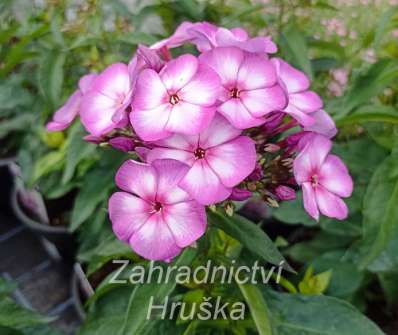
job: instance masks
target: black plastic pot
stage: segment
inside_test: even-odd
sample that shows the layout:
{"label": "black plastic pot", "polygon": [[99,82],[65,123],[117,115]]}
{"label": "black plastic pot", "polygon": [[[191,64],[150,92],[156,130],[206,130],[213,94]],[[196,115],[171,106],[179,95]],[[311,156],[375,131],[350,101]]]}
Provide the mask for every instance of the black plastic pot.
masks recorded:
{"label": "black plastic pot", "polygon": [[82,321],[84,321],[86,317],[86,313],[84,307],[85,302],[90,296],[94,294],[94,291],[89,281],[84,272],[80,263],[75,263],[74,265],[72,278],[71,283],[71,294],[76,311]]}
{"label": "black plastic pot", "polygon": [[45,213],[39,217],[33,217],[21,202],[20,196],[26,191],[22,188],[14,184],[11,194],[11,205],[16,216],[19,220],[40,237],[41,237],[47,250],[54,259],[59,260],[60,258],[64,261],[70,264],[74,263],[77,244],[74,237],[65,226],[52,226],[48,224],[48,220],[44,219],[49,215]]}
{"label": "black plastic pot", "polygon": [[7,215],[12,215],[11,203],[10,202],[11,194],[14,182],[14,177],[9,168],[9,165],[14,162],[14,158],[8,158],[6,159],[0,159],[0,182],[2,190],[0,194],[0,211]]}

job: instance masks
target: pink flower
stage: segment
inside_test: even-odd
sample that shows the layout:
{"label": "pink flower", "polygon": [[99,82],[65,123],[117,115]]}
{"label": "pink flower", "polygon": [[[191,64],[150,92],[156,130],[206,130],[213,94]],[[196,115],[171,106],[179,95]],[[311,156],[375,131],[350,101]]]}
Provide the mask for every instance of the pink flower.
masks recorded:
{"label": "pink flower", "polygon": [[131,99],[131,85],[127,65],[121,63],[117,63],[111,65],[96,77],[89,92],[84,95],[82,99],[80,115],[82,123],[88,132],[95,136],[100,136],[105,134],[116,128],[124,127],[128,122],[126,109],[130,105]]}
{"label": "pink flower", "polygon": [[209,66],[200,63],[196,57],[188,54],[179,57],[167,63],[159,73],[151,69],[144,69],[138,77],[132,104],[133,110],[130,116],[131,123],[138,136],[147,141],[152,141],[166,138],[173,133],[190,134],[197,134],[208,126],[215,113],[215,103],[218,96],[220,84],[219,77]]}
{"label": "pink flower", "polygon": [[333,138],[337,133],[337,129],[335,123],[331,117],[327,112],[323,110],[319,110],[311,114],[315,121],[312,125],[302,128],[306,131],[316,132],[317,133],[325,136],[329,138]]}
{"label": "pink flower", "polygon": [[246,52],[236,47],[219,47],[200,55],[200,60],[212,67],[220,75],[222,86],[222,92],[220,96],[221,103],[217,111],[226,117],[236,128],[243,129],[257,126],[265,122],[264,116],[276,110],[284,109],[287,102],[285,93],[281,86],[277,84],[277,78],[275,70],[271,62],[264,57],[256,54]]}
{"label": "pink flower", "polygon": [[294,175],[297,182],[303,188],[304,207],[311,217],[317,220],[319,219],[319,211],[326,216],[341,220],[346,218],[348,214],[348,209],[341,197],[349,197],[353,189],[353,183],[345,164],[336,156],[329,153],[333,143],[327,138],[321,135],[314,135],[312,139],[297,157],[294,162]]}
{"label": "pink flower", "polygon": [[245,136],[240,136],[241,131],[231,126],[229,122],[220,115],[216,115],[209,127],[199,135],[193,136],[189,136],[175,135],[161,141],[155,142],[159,147],[152,149],[147,155],[148,163],[157,159],[168,158],[176,159],[188,164],[190,168],[179,183],[179,186],[187,192],[196,200],[200,203],[206,205],[216,203],[227,199],[230,195],[233,187],[237,185],[247,177],[255,169],[256,158],[255,143],[249,138]]}
{"label": "pink flower", "polygon": [[150,47],[154,49],[159,49],[163,47],[173,48],[180,46],[185,43],[191,43],[195,45],[201,53],[216,47],[223,47],[234,46],[246,51],[258,53],[275,53],[278,49],[269,36],[250,38],[245,30],[239,27],[230,29],[216,26],[207,22],[200,22],[196,23],[184,22],[176,29],[175,33],[168,38],[158,42]]}
{"label": "pink flower", "polygon": [[216,47],[227,47],[234,46],[246,51],[257,53],[274,53],[277,51],[277,47],[272,41],[270,37],[260,37],[250,38],[245,30],[239,27],[230,29],[231,30],[225,28],[216,26],[206,22],[194,24],[186,30],[193,36],[192,43],[195,44],[200,52],[208,51]]}
{"label": "pink flower", "polygon": [[190,168],[186,165],[174,160],[165,160],[155,161],[151,165],[129,160],[122,165],[116,175],[116,184],[124,191],[114,193],[109,200],[109,213],[112,224],[113,231],[120,240],[128,242],[135,252],[145,258],[153,260],[170,260],[180,253],[182,249],[190,245],[204,234],[206,227],[206,218],[205,209],[195,201],[185,192],[177,186],[181,179]]}
{"label": "pink flower", "polygon": [[48,122],[46,126],[48,131],[60,131],[66,129],[73,121],[78,114],[79,114],[81,101],[82,97],[90,88],[94,79],[95,79],[97,75],[93,73],[94,74],[89,74],[82,77],[79,82],[79,88],[70,96],[65,104],[55,112],[52,121]]}
{"label": "pink flower", "polygon": [[298,121],[302,126],[309,126],[314,123],[314,119],[310,116],[308,114],[312,113],[322,108],[323,104],[319,96],[314,92],[309,90],[310,82],[307,76],[302,72],[296,69],[281,59],[279,58],[274,58],[270,60],[274,65],[281,85],[283,85],[288,93],[289,102],[286,108],[284,108],[284,112],[290,115]]}

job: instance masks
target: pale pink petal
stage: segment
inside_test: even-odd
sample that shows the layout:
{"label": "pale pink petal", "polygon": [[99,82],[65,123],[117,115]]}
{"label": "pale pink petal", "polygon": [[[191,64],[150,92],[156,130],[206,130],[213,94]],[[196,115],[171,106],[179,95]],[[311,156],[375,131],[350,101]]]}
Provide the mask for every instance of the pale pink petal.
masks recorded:
{"label": "pale pink petal", "polygon": [[68,123],[58,123],[54,121],[51,121],[47,123],[46,126],[47,131],[51,132],[60,131],[61,131],[67,128],[70,124]]}
{"label": "pale pink petal", "polygon": [[117,172],[115,179],[117,186],[123,190],[137,195],[143,199],[150,201],[154,201],[156,196],[157,188],[157,173],[155,168],[145,163],[141,163],[133,160],[129,160],[124,162]]}
{"label": "pale pink petal", "polygon": [[165,159],[174,159],[179,161],[184,162],[190,166],[194,164],[195,160],[195,158],[193,152],[191,152],[179,149],[166,148],[162,148],[158,147],[160,148],[155,148],[149,151],[146,157],[146,162],[150,163],[156,160]]}
{"label": "pale pink petal", "polygon": [[116,125],[112,119],[118,107],[115,108],[115,101],[107,96],[97,91],[92,90],[83,96],[81,103],[80,111],[80,115],[81,121],[84,126],[92,135],[96,136],[100,136],[108,132],[116,127]]}
{"label": "pale pink petal", "polygon": [[167,224],[173,235],[177,245],[181,248],[187,247],[201,237],[205,232],[207,223],[205,210],[204,206],[199,204],[195,201],[188,201],[166,206],[165,206],[163,214],[164,220]]}
{"label": "pale pink petal", "polygon": [[191,195],[198,202],[205,205],[213,204],[225,200],[231,193],[231,188],[224,187],[219,178],[215,173],[203,159],[201,159],[196,161],[184,178],[180,182],[179,186]]}
{"label": "pale pink petal", "polygon": [[313,218],[318,221],[319,219],[319,212],[316,200],[316,198],[314,190],[309,182],[306,182],[302,184],[303,196],[304,207],[308,214]]}
{"label": "pale pink petal", "polygon": [[303,91],[308,89],[310,85],[310,82],[307,76],[302,72],[296,69],[286,62],[279,58],[274,58],[270,60],[272,61],[276,69],[279,78],[283,82],[287,89],[289,93],[293,93]]}
{"label": "pale pink petal", "polygon": [[315,92],[311,91],[306,91],[304,92],[297,93],[291,94],[289,94],[289,103],[296,107],[297,108],[307,113],[311,113],[317,111],[323,107],[323,103],[321,99]]}
{"label": "pale pink petal", "polygon": [[116,101],[121,101],[124,97],[130,90],[130,79],[127,65],[122,63],[116,63],[109,66],[101,73],[94,79],[91,89],[98,91],[112,99]]}
{"label": "pale pink petal", "polygon": [[53,116],[53,121],[69,125],[74,119],[79,112],[81,101],[82,95],[80,91],[76,90],[68,99],[65,104],[56,111]]}
{"label": "pale pink petal", "polygon": [[264,57],[259,55],[253,54],[247,54],[239,69],[237,81],[240,90],[251,90],[263,88],[267,87],[272,86],[276,83],[277,78],[275,70],[271,62]]}
{"label": "pale pink petal", "polygon": [[161,48],[166,46],[169,48],[174,48],[179,46],[185,43],[190,41],[192,38],[191,33],[190,35],[189,30],[194,24],[188,21],[184,21],[179,25],[174,33],[174,34],[167,38],[157,42],[149,47],[152,49],[161,49]]}
{"label": "pale pink petal", "polygon": [[153,109],[147,110],[134,109],[130,114],[130,122],[138,136],[142,139],[146,141],[154,141],[162,139],[167,137],[171,135],[165,128],[170,116],[171,109],[171,105],[167,103],[159,106]]}
{"label": "pale pink petal", "polygon": [[272,86],[272,87],[241,92],[240,97],[243,104],[247,109],[253,117],[260,117],[270,113],[274,111],[282,110],[285,108],[287,101],[286,95],[282,87],[278,85]]}
{"label": "pale pink petal", "polygon": [[228,88],[232,88],[235,86],[238,74],[239,69],[244,59],[245,55],[243,51],[238,48],[232,47],[219,47],[202,54],[199,59],[206,64],[213,68],[218,74],[220,76],[222,85]]}
{"label": "pale pink petal", "polygon": [[160,71],[160,77],[164,85],[171,94],[175,93],[182,88],[192,80],[198,69],[198,60],[194,55],[186,54],[179,57],[168,62],[164,68]]}
{"label": "pale pink petal", "polygon": [[150,69],[144,69],[140,74],[137,80],[135,88],[135,92],[133,97],[132,104],[133,109],[144,109],[146,110],[155,108],[163,104],[168,103],[168,93],[159,76],[154,70]]}
{"label": "pale pink petal", "polygon": [[215,113],[215,108],[211,107],[204,107],[197,105],[191,104],[185,101],[181,101],[173,106],[171,111],[170,116],[166,125],[165,130],[171,133],[174,132],[184,134],[193,135],[197,134],[207,127],[213,118]]}
{"label": "pale pink petal", "polygon": [[193,152],[197,147],[197,145],[199,141],[199,135],[187,135],[175,134],[167,138],[157,141],[154,143],[155,145],[161,147],[178,149]]}
{"label": "pale pink petal", "polygon": [[287,114],[288,114],[296,120],[298,121],[301,126],[306,127],[311,127],[315,122],[315,118],[313,118],[313,114],[307,114],[306,112],[302,111],[291,104],[290,104],[282,111]]}
{"label": "pale pink petal", "polygon": [[187,173],[190,167],[182,162],[172,159],[162,159],[153,161],[151,165],[154,167],[157,172],[158,180],[157,189],[156,200],[163,204],[173,204],[191,199],[189,195],[178,186],[178,184],[181,180]]}
{"label": "pale pink petal", "polygon": [[87,93],[91,88],[94,82],[94,81],[98,75],[99,74],[93,73],[89,73],[91,74],[84,75],[79,81],[79,88],[82,93],[83,94]]}
{"label": "pale pink petal", "polygon": [[115,192],[109,200],[108,206],[109,214],[113,230],[119,240],[128,241],[132,234],[136,231],[147,221],[150,216],[151,207],[149,203],[131,194],[123,192]]}
{"label": "pale pink petal", "polygon": [[347,218],[348,214],[348,209],[346,205],[343,200],[320,185],[318,185],[315,189],[316,200],[320,211],[323,215],[341,220]]}
{"label": "pale pink petal", "polygon": [[202,63],[198,68],[198,70],[196,74],[189,83],[182,88],[178,93],[179,98],[189,103],[204,106],[212,106],[216,101],[219,95],[220,83],[220,79],[216,72],[208,66]]}
{"label": "pale pink petal", "polygon": [[260,125],[265,122],[263,118],[256,118],[251,115],[247,109],[242,103],[240,99],[232,98],[218,107],[218,112],[219,112],[228,119],[229,122],[235,127],[239,129],[245,129],[253,127]]}
{"label": "pale pink petal", "polygon": [[196,45],[197,49],[201,52],[208,51],[216,46],[215,35],[217,28],[216,26],[207,22],[199,22],[194,24],[188,30],[189,34],[193,37],[191,42]]}
{"label": "pale pink petal", "polygon": [[176,257],[181,252],[181,248],[178,247],[172,234],[168,226],[163,219],[162,213],[159,212],[152,215],[140,229],[133,234],[129,241],[130,245],[135,252],[146,259],[155,260],[165,260]]}
{"label": "pale pink petal", "polygon": [[321,135],[316,135],[311,137],[311,139],[306,145],[302,152],[298,155],[294,161],[293,167],[295,178],[298,184],[310,181],[311,177],[315,174],[319,173],[321,167],[326,157],[330,151],[332,146],[332,142],[327,138]]}
{"label": "pale pink petal", "polygon": [[341,197],[347,197],[351,196],[353,189],[353,183],[348,171],[345,165],[340,158],[334,155],[329,155],[325,160],[321,168],[319,175],[319,183],[331,192],[332,192]]}
{"label": "pale pink petal", "polygon": [[272,41],[271,37],[255,37],[243,42],[242,42],[240,47],[245,50],[250,52],[261,53],[274,53],[278,51],[276,44]]}
{"label": "pale pink petal", "polygon": [[238,184],[246,178],[254,170],[256,163],[256,155],[255,142],[248,137],[244,136],[241,136],[231,141],[206,150],[206,160],[215,173],[216,173],[224,185],[228,187],[232,187]]}
{"label": "pale pink petal", "polygon": [[323,110],[319,110],[311,114],[311,117],[315,119],[315,122],[311,125],[304,128],[304,130],[309,131],[315,132],[323,135],[329,138],[333,138],[337,133],[337,129],[335,123],[331,117],[327,112]]}
{"label": "pale pink petal", "polygon": [[205,149],[216,146],[223,143],[227,142],[239,136],[242,131],[232,126],[230,122],[228,122],[226,118],[221,115],[222,114],[217,113],[210,124],[208,128],[207,128],[200,134],[200,138],[199,145],[202,149]]}

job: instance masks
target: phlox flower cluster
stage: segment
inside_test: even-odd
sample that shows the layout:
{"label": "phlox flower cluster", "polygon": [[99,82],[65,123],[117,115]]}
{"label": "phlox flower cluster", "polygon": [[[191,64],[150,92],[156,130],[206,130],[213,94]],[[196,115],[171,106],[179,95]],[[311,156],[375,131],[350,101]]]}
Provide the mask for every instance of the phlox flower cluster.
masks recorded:
{"label": "phlox flower cluster", "polygon": [[[270,37],[251,37],[241,28],[227,29],[205,22],[195,23],[183,22],[173,35],[148,47],[140,45],[129,64],[117,63],[109,66],[99,74],[89,74],[81,78],[79,87],[57,112],[47,126],[51,132],[66,129],[77,115],[88,133],[84,140],[109,146],[125,152],[129,158],[116,173],[116,184],[122,190],[113,194],[109,201],[109,213],[114,232],[119,239],[128,243],[136,253],[148,259],[168,261],[180,253],[182,249],[192,244],[205,233],[207,224],[205,207],[211,205],[232,206],[232,201],[243,201],[254,195],[260,197],[270,206],[278,206],[278,202],[294,199],[298,190],[303,189],[304,209],[317,221],[321,214],[342,220],[348,216],[347,206],[341,198],[351,196],[352,180],[343,162],[331,153],[332,141],[337,132],[334,122],[324,110],[321,98],[310,89],[310,81],[305,74],[280,58],[271,56],[278,50]],[[191,43],[198,51],[194,54],[180,54],[178,47]]]}

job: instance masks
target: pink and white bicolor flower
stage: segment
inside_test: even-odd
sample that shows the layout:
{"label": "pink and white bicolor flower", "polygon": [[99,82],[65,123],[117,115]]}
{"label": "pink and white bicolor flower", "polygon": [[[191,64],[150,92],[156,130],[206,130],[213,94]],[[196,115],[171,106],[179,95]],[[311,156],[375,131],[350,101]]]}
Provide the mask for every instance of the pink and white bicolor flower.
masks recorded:
{"label": "pink and white bicolor flower", "polygon": [[286,95],[283,89],[277,82],[277,77],[273,64],[263,56],[247,52],[235,47],[219,47],[204,53],[200,56],[200,60],[212,67],[219,75],[221,79],[222,89],[219,98],[221,103],[216,110],[226,117],[236,128],[243,129],[250,128],[261,124],[265,122],[264,116],[274,111],[284,109],[287,103]]}
{"label": "pink and white bicolor flower", "polygon": [[207,224],[204,206],[200,205],[177,185],[188,170],[188,166],[176,160],[157,160],[150,165],[129,160],[120,167],[116,175],[116,184],[124,191],[114,193],[109,200],[109,213],[114,233],[120,240],[128,243],[136,253],[147,259],[154,260],[169,260],[178,255],[182,249],[190,245],[204,234]]}
{"label": "pink and white bicolor flower", "polygon": [[185,43],[191,43],[195,45],[200,52],[204,52],[216,47],[235,46],[246,51],[258,53],[274,53],[277,51],[277,47],[270,37],[260,37],[250,38],[246,31],[240,27],[229,29],[219,27],[207,22],[201,22],[193,23],[186,21],[178,26],[174,34],[167,38],[158,42],[151,46],[151,48],[158,49],[165,47],[170,48],[178,47]]}
{"label": "pink and white bicolor flower", "polygon": [[116,128],[120,128],[126,126],[128,122],[127,113],[126,109],[128,108],[131,102],[131,96],[132,92],[130,79],[127,66],[122,63],[115,63],[108,67],[96,77],[89,92],[84,95],[82,99],[80,115],[82,124],[91,135],[100,136],[105,134]]}
{"label": "pink and white bicolor flower", "polygon": [[173,158],[188,164],[190,168],[186,173],[179,183],[179,186],[192,196],[196,200],[200,203],[206,205],[213,204],[227,199],[231,194],[233,187],[237,185],[250,175],[255,168],[256,160],[255,142],[246,136],[240,136],[241,131],[233,127],[225,118],[220,115],[216,115],[209,127],[198,135],[191,136],[175,135],[163,140],[156,142],[157,147],[151,150],[146,157],[147,161],[151,162],[158,159]]}
{"label": "pink and white bicolor flower", "polygon": [[285,88],[288,93],[288,104],[283,111],[295,118],[303,127],[311,126],[315,121],[313,117],[309,114],[318,111],[323,107],[323,103],[320,97],[314,92],[309,90],[310,85],[310,81],[304,73],[291,66],[291,65],[279,58],[274,58],[270,60],[274,65],[278,76],[279,82]]}
{"label": "pink and white bicolor flower", "polygon": [[319,212],[326,216],[342,220],[348,216],[348,209],[341,197],[349,197],[353,189],[353,183],[345,164],[336,156],[329,153],[333,143],[327,138],[321,135],[316,134],[312,138],[306,145],[294,161],[294,175],[297,182],[303,189],[304,208],[310,216],[317,220],[319,219]]}
{"label": "pink and white bicolor flower", "polygon": [[163,139],[175,133],[194,135],[206,128],[214,117],[216,100],[219,94],[220,80],[216,72],[206,65],[200,63],[196,57],[186,54],[168,62],[159,73],[152,69],[145,69],[139,74],[132,103],[133,110],[130,116],[131,124],[138,135],[145,141],[151,141]]}
{"label": "pink and white bicolor flower", "polygon": [[48,131],[61,131],[67,128],[73,121],[78,114],[79,114],[82,96],[87,93],[90,89],[95,78],[96,78],[97,74],[92,73],[84,76],[79,80],[79,88],[70,96],[65,104],[55,112],[51,121],[47,123],[46,127]]}

